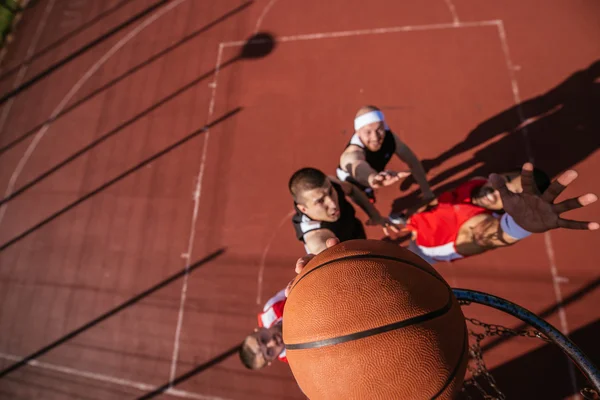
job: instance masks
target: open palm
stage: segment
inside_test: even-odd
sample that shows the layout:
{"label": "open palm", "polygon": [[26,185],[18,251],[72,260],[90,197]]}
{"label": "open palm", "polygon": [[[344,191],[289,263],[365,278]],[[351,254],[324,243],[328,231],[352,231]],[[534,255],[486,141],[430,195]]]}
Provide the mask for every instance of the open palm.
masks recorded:
{"label": "open palm", "polygon": [[505,179],[499,175],[493,173],[490,177],[493,188],[499,191],[506,212],[524,229],[533,233],[539,233],[558,228],[589,230],[594,230],[600,227],[599,223],[569,220],[562,218],[559,214],[588,205],[597,201],[597,196],[591,193],[554,204],[555,199],[564,191],[567,186],[577,178],[577,172],[573,170],[566,171],[554,181],[543,194],[538,191],[534,183],[532,163],[526,163],[523,167],[521,176],[523,189],[523,193],[513,193],[507,188]]}

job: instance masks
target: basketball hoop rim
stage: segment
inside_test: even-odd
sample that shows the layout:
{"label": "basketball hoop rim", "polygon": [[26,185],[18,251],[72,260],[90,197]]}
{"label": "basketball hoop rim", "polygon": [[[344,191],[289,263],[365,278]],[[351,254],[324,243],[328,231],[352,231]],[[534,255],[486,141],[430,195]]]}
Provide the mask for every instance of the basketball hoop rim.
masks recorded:
{"label": "basketball hoop rim", "polygon": [[528,324],[542,333],[559,346],[569,357],[572,361],[582,372],[597,391],[600,391],[600,371],[574,343],[557,329],[540,317],[525,308],[505,299],[486,293],[467,289],[453,288],[453,293],[458,300],[471,302],[488,306],[497,309],[513,316]]}

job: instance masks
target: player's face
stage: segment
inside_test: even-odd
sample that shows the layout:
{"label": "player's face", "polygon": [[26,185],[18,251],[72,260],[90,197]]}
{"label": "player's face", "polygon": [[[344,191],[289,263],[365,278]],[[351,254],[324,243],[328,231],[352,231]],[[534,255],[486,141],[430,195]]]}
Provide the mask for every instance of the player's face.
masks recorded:
{"label": "player's face", "polygon": [[385,134],[385,125],[383,121],[378,122],[374,122],[364,126],[357,131],[359,137],[362,142],[369,150],[374,151],[378,151],[382,146]]}
{"label": "player's face", "polygon": [[314,220],[319,221],[333,222],[337,221],[340,217],[339,199],[336,191],[331,184],[331,182],[327,179],[323,187],[309,190],[302,193],[303,203],[298,205],[298,209],[305,214]]}
{"label": "player's face", "polygon": [[[477,190],[477,192],[473,197],[473,203],[489,210],[498,211],[503,210],[503,203],[498,191],[493,189],[491,183],[489,182]],[[523,189],[522,188],[521,178],[520,174],[515,173],[513,174],[507,174],[505,177],[510,180],[507,184],[507,188],[514,193],[521,193]]]}
{"label": "player's face", "polygon": [[258,365],[267,365],[278,357],[285,348],[282,337],[282,324],[277,324],[268,329],[263,327],[257,329],[252,335],[257,341],[252,345],[256,347],[255,351],[259,359],[257,361]]}

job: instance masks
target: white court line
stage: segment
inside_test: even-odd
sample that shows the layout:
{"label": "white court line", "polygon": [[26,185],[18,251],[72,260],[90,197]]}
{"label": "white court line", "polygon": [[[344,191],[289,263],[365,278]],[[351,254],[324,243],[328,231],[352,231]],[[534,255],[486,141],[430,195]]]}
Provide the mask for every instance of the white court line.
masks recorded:
{"label": "white court line", "polygon": [[[62,111],[73,97],[81,88],[99,69],[106,62],[126,44],[135,37],[142,31],[165,14],[187,0],[176,0],[169,3],[132,30],[105,53],[75,84],[55,109],[42,127],[38,131],[17,165],[10,179],[4,195],[5,199],[13,193],[16,182],[18,178],[35,149],[56,118]],[[1,224],[9,203],[4,203],[0,208],[0,226]]]}
{"label": "white court line", "polygon": [[[44,13],[38,26],[37,27],[29,47],[24,58],[25,61],[18,71],[18,73],[13,85],[13,90],[20,86],[29,68],[30,64],[27,60],[30,60],[33,55],[47,22],[50,13],[54,6],[55,0],[50,0],[44,10]],[[11,109],[17,96],[13,96],[9,100],[5,107],[3,109],[0,118],[0,132],[2,132]]]}
{"label": "white court line", "polygon": [[[446,23],[423,25],[411,25],[390,27],[342,31],[284,36],[274,38],[276,42],[288,42],[310,40],[336,38],[369,35],[375,35],[402,32],[434,30],[464,28],[488,26],[497,26],[500,20],[487,20],[485,21],[451,23]],[[224,42],[221,45],[225,47],[230,47],[243,46],[248,41],[244,40]],[[254,42],[259,44],[259,41]]]}
{"label": "white court line", "polygon": [[[521,100],[518,84],[515,73],[515,67],[510,56],[510,53],[505,31],[503,21],[499,20],[497,26],[502,48],[505,56],[506,64],[511,82],[513,97],[521,124],[521,131],[524,136],[526,147],[526,153],[530,161],[534,162],[533,154],[529,143],[527,126],[525,117],[520,106]],[[568,324],[566,311],[562,305],[563,299],[562,291],[560,285],[560,278],[555,259],[554,252],[550,232],[544,232],[544,243],[546,252],[549,262],[549,267],[553,285],[554,297],[558,307],[557,310],[560,324],[561,332],[567,336],[570,332]],[[568,366],[570,381],[574,393],[578,393],[578,388],[574,366],[570,359],[565,355]],[[579,400],[579,394],[574,397]]]}
{"label": "white court line", "polygon": [[263,280],[266,258],[272,244],[277,236],[279,229],[295,214],[295,210],[292,210],[283,217],[280,222],[277,226],[273,231],[271,236],[265,248],[261,257],[257,279],[257,293],[256,304],[260,305],[262,301],[262,294]]}
{"label": "white court line", "polygon": [[[178,359],[180,339],[187,293],[188,284],[189,268],[191,264],[193,246],[196,230],[196,225],[199,209],[201,194],[202,184],[207,156],[207,151],[210,135],[210,129],[207,129],[203,135],[204,139],[202,143],[203,148],[195,190],[193,196],[194,200],[194,204],[187,250],[183,256],[186,260],[185,274],[183,280],[182,289],[180,297],[180,304],[174,339],[173,353],[170,371],[170,381],[175,380]],[[218,51],[213,82],[209,85],[212,89],[211,97],[208,111],[207,124],[213,116],[215,101],[218,76],[222,59],[223,45],[220,43]]]}
{"label": "white court line", "polygon": [[[89,372],[81,370],[34,360],[32,360],[27,363],[29,366],[61,373],[68,375],[81,377],[84,378],[132,388],[145,392],[154,391],[157,387],[153,385],[141,382],[127,380],[107,375]],[[169,389],[164,393],[176,397],[203,400],[227,400],[222,398],[202,395],[185,391],[173,389]],[[13,355],[4,353],[0,353],[0,358],[11,361],[18,362],[24,358]]]}
{"label": "white court line", "polygon": [[453,20],[453,24],[457,25],[458,23],[459,25],[460,21],[457,14],[456,9],[453,3],[452,4],[452,0],[444,0],[452,16]]}
{"label": "white court line", "polygon": [[258,33],[259,30],[266,15],[277,0],[270,0],[268,4],[266,5],[258,19],[256,24],[254,34]]}
{"label": "white court line", "polygon": [[[545,232],[544,237],[545,247],[549,262],[554,294],[558,306],[557,311],[561,328],[561,332],[566,335],[570,335],[570,330],[568,324],[566,309],[562,306],[563,300],[562,290],[559,282],[565,278],[559,277],[558,269],[556,264],[555,255],[552,243],[550,232]],[[569,374],[572,387],[575,394],[574,399],[580,399],[578,387],[575,370],[573,363],[568,356],[565,356],[568,366]]]}

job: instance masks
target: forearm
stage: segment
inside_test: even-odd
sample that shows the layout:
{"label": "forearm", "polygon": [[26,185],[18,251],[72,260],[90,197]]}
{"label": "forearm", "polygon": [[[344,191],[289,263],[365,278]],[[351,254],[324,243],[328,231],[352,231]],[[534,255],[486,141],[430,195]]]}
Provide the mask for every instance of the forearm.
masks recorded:
{"label": "forearm", "polygon": [[397,149],[396,153],[400,159],[406,163],[410,167],[412,175],[419,186],[423,194],[424,198],[431,199],[435,197],[428,182],[426,177],[426,173],[420,161],[412,151],[405,145],[401,144]]}
{"label": "forearm", "polygon": [[379,212],[373,205],[369,200],[362,190],[358,189],[356,186],[352,185],[352,189],[348,196],[353,200],[353,202],[366,212],[369,218],[375,218],[380,216]]}
{"label": "forearm", "polygon": [[357,182],[366,187],[371,187],[370,181],[372,176],[378,174],[366,161],[356,161],[352,166],[352,170],[351,175]]}

